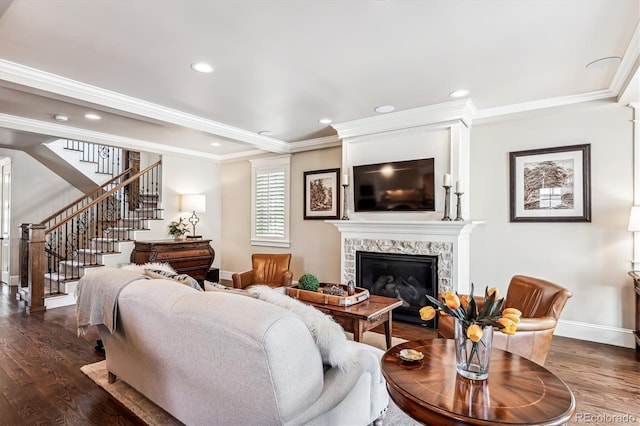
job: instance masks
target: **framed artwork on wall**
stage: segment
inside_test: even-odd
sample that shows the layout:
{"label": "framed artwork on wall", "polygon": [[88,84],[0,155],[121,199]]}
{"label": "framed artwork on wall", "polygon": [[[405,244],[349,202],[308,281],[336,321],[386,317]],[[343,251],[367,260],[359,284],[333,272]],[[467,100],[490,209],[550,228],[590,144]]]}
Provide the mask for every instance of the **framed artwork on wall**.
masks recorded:
{"label": "framed artwork on wall", "polygon": [[509,152],[510,168],[510,222],[591,222],[590,173],[590,144],[577,145],[513,152]]}
{"label": "framed artwork on wall", "polygon": [[304,219],[338,219],[339,215],[340,201],[340,168],[330,169],[304,172]]}

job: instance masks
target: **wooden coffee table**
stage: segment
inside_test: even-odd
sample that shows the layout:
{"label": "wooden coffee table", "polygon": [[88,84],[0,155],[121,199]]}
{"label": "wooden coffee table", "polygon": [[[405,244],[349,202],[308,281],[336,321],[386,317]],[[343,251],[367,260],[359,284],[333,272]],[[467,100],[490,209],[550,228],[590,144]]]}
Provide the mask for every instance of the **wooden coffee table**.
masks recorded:
{"label": "wooden coffee table", "polygon": [[[382,360],[382,369],[390,396],[399,407],[413,418],[425,424],[442,425],[497,425],[501,424],[518,425],[564,425],[572,416],[575,410],[575,400],[573,394],[563,381],[541,366],[527,359],[493,347],[488,379],[484,381],[475,381],[464,378],[456,373],[454,343],[452,339],[433,339],[405,342],[392,348],[385,353]],[[422,363],[405,363],[397,357],[401,349],[417,349],[425,355]]]}
{"label": "wooden coffee table", "polygon": [[370,295],[368,299],[350,306],[341,306],[303,301],[306,303],[329,315],[347,331],[353,333],[354,341],[359,342],[362,340],[364,332],[368,331],[384,323],[384,325],[387,349],[392,347],[392,310],[402,305],[402,301],[398,299],[385,297],[374,295]]}

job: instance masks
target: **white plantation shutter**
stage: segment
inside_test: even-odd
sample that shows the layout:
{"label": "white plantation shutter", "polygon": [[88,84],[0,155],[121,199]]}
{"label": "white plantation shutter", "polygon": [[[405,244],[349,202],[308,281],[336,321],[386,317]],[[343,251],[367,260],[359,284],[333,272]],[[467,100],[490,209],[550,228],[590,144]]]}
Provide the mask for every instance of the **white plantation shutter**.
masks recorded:
{"label": "white plantation shutter", "polygon": [[285,204],[284,200],[285,194],[285,172],[282,170],[275,170],[256,174],[256,236],[283,238],[285,233]]}
{"label": "white plantation shutter", "polygon": [[252,191],[253,197],[252,208],[252,244],[285,247],[289,247],[289,160],[290,156],[282,156],[268,159],[252,160]]}

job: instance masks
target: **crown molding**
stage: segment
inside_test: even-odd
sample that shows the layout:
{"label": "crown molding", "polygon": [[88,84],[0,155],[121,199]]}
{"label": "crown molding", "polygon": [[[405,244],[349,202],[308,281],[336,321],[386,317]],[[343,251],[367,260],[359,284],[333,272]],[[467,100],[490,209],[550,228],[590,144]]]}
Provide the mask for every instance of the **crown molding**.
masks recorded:
{"label": "crown molding", "polygon": [[191,157],[207,160],[220,161],[221,157],[218,155],[205,153],[157,143],[136,139],[82,129],[60,124],[44,122],[0,113],[0,123],[2,127],[15,130],[48,135],[60,138],[74,139],[128,149],[152,152],[160,154],[164,154]]}
{"label": "crown molding", "polygon": [[0,59],[0,79],[9,82],[87,102],[146,117],[170,123],[226,138],[272,152],[281,153],[288,153],[288,143],[277,139],[264,136],[249,131],[152,103],[83,83],[16,63]]}
{"label": "crown molding", "polygon": [[[639,22],[621,60],[621,62],[618,68],[609,89],[619,95],[623,94],[628,88],[630,84],[630,81],[634,81],[634,74],[636,79],[636,84],[638,84],[637,76],[638,74],[638,63],[640,60],[640,22]],[[636,101],[639,99],[633,99]]]}
{"label": "crown molding", "polygon": [[506,115],[519,113],[574,104],[612,98],[616,98],[616,93],[608,89],[574,95],[549,98],[492,108],[478,110],[473,119],[479,120],[497,117]]}
{"label": "crown molding", "polygon": [[248,160],[259,157],[270,153],[268,151],[260,150],[252,150],[250,151],[246,151],[227,154],[221,155],[220,158],[221,162],[231,162],[244,160]]}
{"label": "crown molding", "polygon": [[338,136],[343,139],[403,129],[451,122],[462,121],[466,126],[470,126],[475,111],[475,107],[470,99],[463,99],[437,104],[401,111],[345,122],[332,124],[333,128],[338,132]]}
{"label": "crown molding", "polygon": [[[322,149],[340,146],[342,146],[342,140],[337,136],[329,136],[325,137],[311,139],[290,143],[290,148],[288,152],[292,154],[302,152]],[[258,156],[268,154],[268,152],[263,150],[254,150],[250,151],[246,151],[223,155],[220,157],[222,162],[229,162],[243,160],[251,160]]]}
{"label": "crown molding", "polygon": [[311,139],[295,142],[291,142],[289,152],[294,153],[315,150],[329,148],[343,145],[341,139],[336,135],[331,136],[323,137]]}

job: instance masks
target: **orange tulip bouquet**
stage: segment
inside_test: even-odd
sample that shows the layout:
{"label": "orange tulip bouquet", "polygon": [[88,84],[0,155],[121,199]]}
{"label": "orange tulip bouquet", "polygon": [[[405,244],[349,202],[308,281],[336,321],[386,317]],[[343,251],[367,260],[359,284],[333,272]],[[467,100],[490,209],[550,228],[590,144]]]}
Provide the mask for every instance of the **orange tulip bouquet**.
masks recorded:
{"label": "orange tulip bouquet", "polygon": [[433,319],[439,310],[451,315],[455,320],[456,364],[458,372],[465,377],[477,380],[487,379],[493,329],[497,327],[502,333],[514,335],[521,316],[520,310],[512,308],[503,309],[504,299],[497,288],[486,288],[484,302],[480,310],[473,296],[474,287],[472,283],[470,294],[461,296],[451,291],[446,292],[442,302],[427,295],[428,300],[436,306],[427,305],[420,309],[420,318],[426,321]]}

